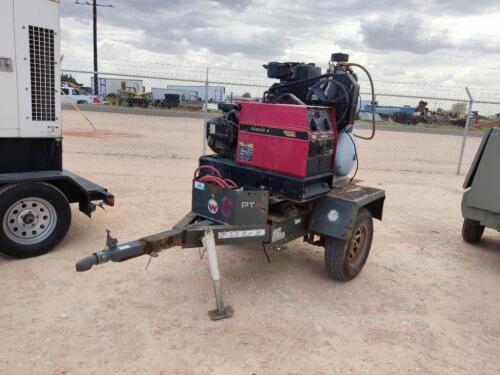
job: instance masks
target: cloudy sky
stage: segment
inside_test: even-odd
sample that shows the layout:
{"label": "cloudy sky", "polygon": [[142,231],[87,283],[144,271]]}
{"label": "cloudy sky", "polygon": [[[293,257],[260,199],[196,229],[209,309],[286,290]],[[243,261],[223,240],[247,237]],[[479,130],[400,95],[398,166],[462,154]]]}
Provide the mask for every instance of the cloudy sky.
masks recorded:
{"label": "cloudy sky", "polygon": [[[182,1],[160,0],[99,0],[101,4],[113,4],[113,8],[99,8],[99,48],[100,70],[134,73],[200,77],[208,65],[213,77],[235,81],[265,82],[265,72],[261,65],[268,61],[294,61],[315,62],[324,68],[331,53],[341,51],[350,53],[351,60],[366,65],[373,73],[379,90],[395,92],[420,92],[445,94],[468,85],[481,97],[500,97],[500,2],[496,0],[372,0],[314,1],[300,0],[287,2],[282,0],[190,0]],[[92,7],[74,4],[74,0],[61,0],[63,65],[66,69],[92,69]]]}

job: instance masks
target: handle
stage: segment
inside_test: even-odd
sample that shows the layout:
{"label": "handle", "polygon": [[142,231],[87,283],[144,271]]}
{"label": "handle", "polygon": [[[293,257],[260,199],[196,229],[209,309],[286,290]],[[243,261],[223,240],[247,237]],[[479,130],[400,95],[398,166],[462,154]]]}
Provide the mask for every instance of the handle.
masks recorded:
{"label": "handle", "polygon": [[76,271],[78,272],[82,272],[90,270],[93,266],[98,264],[98,257],[94,254],[91,255],[86,257],[82,259],[76,263]]}

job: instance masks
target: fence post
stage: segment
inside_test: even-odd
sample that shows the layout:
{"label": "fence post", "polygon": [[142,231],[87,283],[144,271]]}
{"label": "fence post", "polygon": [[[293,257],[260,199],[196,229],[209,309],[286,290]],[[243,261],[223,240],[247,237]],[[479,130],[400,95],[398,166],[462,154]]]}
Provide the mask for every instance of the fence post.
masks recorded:
{"label": "fence post", "polygon": [[205,155],[206,153],[206,135],[207,128],[206,130],[206,125],[208,118],[208,93],[209,83],[208,79],[209,75],[209,69],[207,65],[206,71],[205,88],[204,109],[204,113],[203,134],[203,150],[202,148],[203,153],[201,154]]}
{"label": "fence post", "polygon": [[473,102],[473,98],[468,88],[469,87],[465,87],[466,92],[469,98],[468,108],[466,120],[465,124],[463,137],[461,149],[459,159],[457,171],[457,175],[460,175],[463,160],[463,156],[465,148],[466,139],[467,137],[470,124],[470,120],[472,111]]}

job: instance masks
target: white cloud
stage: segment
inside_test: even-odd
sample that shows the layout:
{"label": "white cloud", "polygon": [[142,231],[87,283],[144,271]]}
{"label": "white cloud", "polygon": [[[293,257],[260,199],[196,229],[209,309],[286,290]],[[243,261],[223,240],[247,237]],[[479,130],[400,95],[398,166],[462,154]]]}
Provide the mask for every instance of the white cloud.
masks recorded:
{"label": "white cloud", "polygon": [[[99,55],[101,68],[138,73],[180,70],[185,69],[187,75],[195,71],[197,79],[207,66],[222,77],[223,73],[232,80],[266,82],[265,72],[261,65],[271,60],[315,62],[324,67],[331,53],[341,49],[351,54],[351,60],[368,65],[379,83],[379,87],[388,89],[396,87],[392,82],[422,83],[424,89],[426,85],[473,86],[499,86],[500,79],[496,77],[496,61],[500,54],[500,34],[498,20],[500,16],[500,6],[496,0],[416,0],[402,1],[376,0],[368,2],[357,0],[338,2],[321,0],[314,3],[304,0],[289,2],[270,0],[211,1],[193,0],[182,1],[148,0],[101,0],[105,3],[112,3],[116,7],[99,9]],[[77,5],[68,0],[62,2],[63,52],[65,56],[65,67],[90,69],[92,65],[91,7]],[[399,83],[398,90],[404,90],[405,86]]]}

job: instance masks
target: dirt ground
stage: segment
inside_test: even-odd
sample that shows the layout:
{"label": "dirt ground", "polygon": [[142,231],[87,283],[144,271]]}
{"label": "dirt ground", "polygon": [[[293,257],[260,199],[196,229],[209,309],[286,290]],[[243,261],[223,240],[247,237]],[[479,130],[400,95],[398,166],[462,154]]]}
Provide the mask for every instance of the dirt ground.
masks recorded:
{"label": "dirt ground", "polygon": [[[105,264],[81,275],[73,270],[75,261],[103,247],[107,227],[123,242],[168,228],[190,209],[190,180],[198,152],[199,128],[185,120],[151,118],[132,129],[130,124],[142,120],[93,114],[104,137],[69,133],[65,140],[65,167],[107,187],[116,195],[116,207],[97,211],[91,220],[73,208],[73,223],[66,239],[52,252],[36,259],[14,260],[0,255],[0,374],[232,374],[498,374],[500,370],[500,234],[487,229],[483,241],[475,247],[462,242],[460,205],[463,177],[454,175],[460,139],[455,136],[380,132],[373,142],[360,142],[360,177],[364,184],[385,189],[387,196],[383,222],[376,222],[374,241],[368,261],[360,275],[349,283],[334,282],[325,275],[322,249],[295,241],[280,252],[272,252],[269,265],[259,246],[219,247],[219,255],[226,301],[235,308],[234,318],[216,322],[208,320],[207,311],[213,308],[214,300],[207,259],[200,260],[198,250],[171,249],[154,258],[146,271],[146,256],[121,264]],[[465,162],[467,168],[480,139],[470,139]],[[171,126],[176,132],[160,137],[154,136],[160,126]],[[129,147],[131,155],[125,156],[124,147]],[[65,114],[65,127],[72,115]]]}

